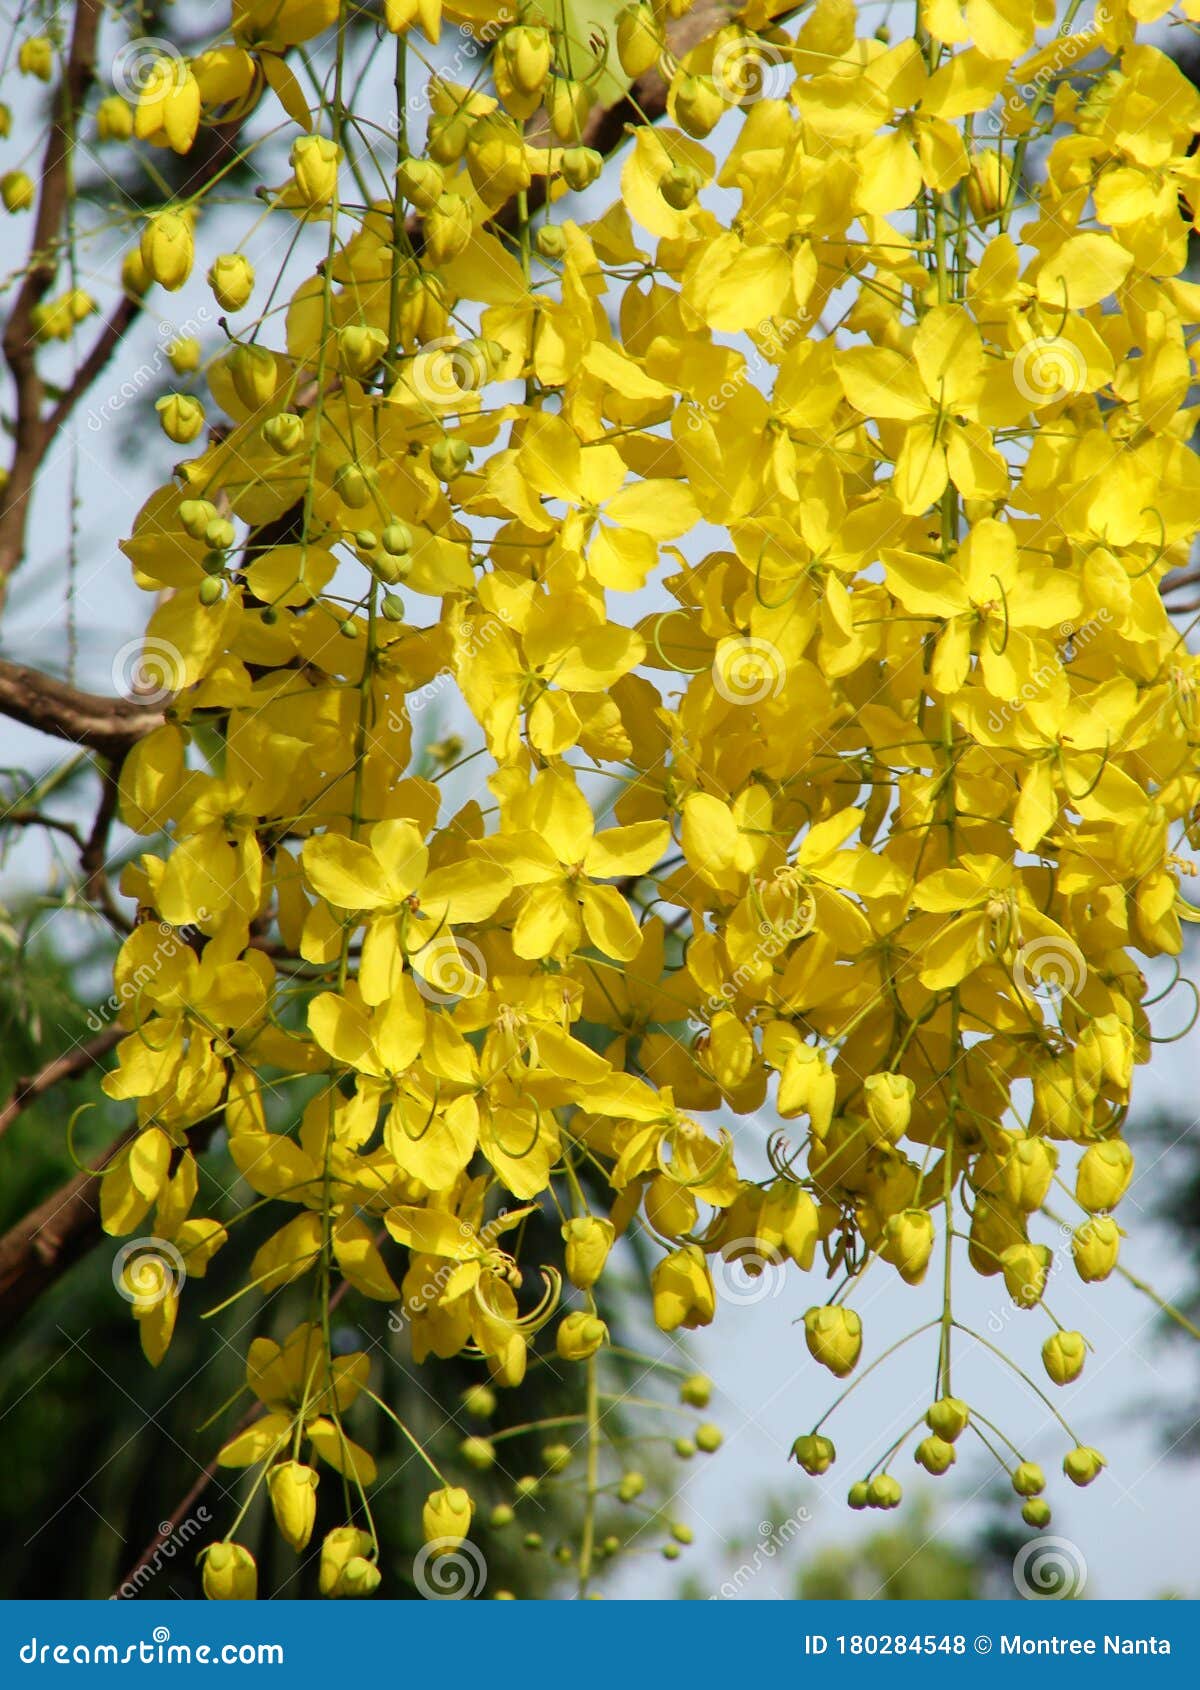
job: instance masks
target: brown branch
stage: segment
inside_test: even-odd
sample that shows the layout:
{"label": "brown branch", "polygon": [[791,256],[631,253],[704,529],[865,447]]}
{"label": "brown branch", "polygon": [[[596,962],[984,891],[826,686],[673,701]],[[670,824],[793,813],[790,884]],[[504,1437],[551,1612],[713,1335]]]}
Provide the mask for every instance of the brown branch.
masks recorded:
{"label": "brown branch", "polygon": [[[94,1174],[84,1170],[58,1189],[0,1238],[0,1335],[11,1329],[39,1297],[98,1242],[102,1235],[98,1203],[99,1184]],[[105,1167],[116,1157],[139,1129],[131,1127],[114,1141],[103,1154],[100,1167]]]}
{"label": "brown branch", "polygon": [[93,694],[83,691],[32,668],[0,659],[0,713],[35,729],[119,760],[137,740],[162,725],[165,718],[162,706]]}
{"label": "brown branch", "polygon": [[16,389],[15,451],[6,488],[0,498],[0,605],[9,579],[23,556],[29,499],[37,471],[50,437],[42,412],[44,389],[35,358],[34,312],[55,280],[59,263],[59,232],[70,192],[70,164],[78,121],[95,72],[96,44],[102,9],[101,0],[76,0],[72,34],[57,100],[57,110],[50,125],[42,157],[39,194],[29,260],[3,335],[3,349]]}
{"label": "brown branch", "polygon": [[115,1045],[124,1034],[118,1025],[103,1030],[92,1039],[51,1060],[36,1073],[17,1079],[12,1097],[0,1110],[0,1138],[23,1111],[31,1106],[39,1097],[63,1080],[75,1077],[100,1061]]}

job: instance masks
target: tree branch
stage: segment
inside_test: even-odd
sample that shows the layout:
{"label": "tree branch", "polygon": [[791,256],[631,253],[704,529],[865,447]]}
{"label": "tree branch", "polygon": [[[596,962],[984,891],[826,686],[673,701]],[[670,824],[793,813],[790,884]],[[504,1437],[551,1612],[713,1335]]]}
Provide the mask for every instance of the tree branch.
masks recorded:
{"label": "tree branch", "polygon": [[29,498],[50,435],[41,414],[44,390],[35,359],[34,313],[57,275],[59,231],[70,191],[69,165],[79,117],[95,72],[96,44],[102,8],[101,0],[76,0],[70,45],[58,95],[58,108],[49,127],[41,164],[39,197],[27,267],[3,335],[3,349],[16,389],[15,449],[7,485],[0,499],[0,605],[6,592],[8,579],[23,555]]}
{"label": "tree branch", "polygon": [[[10,1330],[41,1295],[100,1240],[101,1230],[98,1202],[99,1186],[95,1174],[83,1171],[58,1189],[0,1238],[0,1335]],[[107,1167],[139,1130],[131,1127],[114,1141],[103,1154],[101,1168]]]}
{"label": "tree branch", "polygon": [[93,694],[76,688],[32,668],[0,659],[0,713],[35,729],[119,760],[136,741],[160,726],[166,718],[162,706]]}
{"label": "tree branch", "polygon": [[51,1060],[37,1073],[17,1079],[12,1097],[0,1110],[0,1139],[20,1114],[47,1091],[63,1080],[75,1077],[100,1061],[115,1045],[123,1035],[123,1029],[115,1025],[103,1030],[92,1039]]}

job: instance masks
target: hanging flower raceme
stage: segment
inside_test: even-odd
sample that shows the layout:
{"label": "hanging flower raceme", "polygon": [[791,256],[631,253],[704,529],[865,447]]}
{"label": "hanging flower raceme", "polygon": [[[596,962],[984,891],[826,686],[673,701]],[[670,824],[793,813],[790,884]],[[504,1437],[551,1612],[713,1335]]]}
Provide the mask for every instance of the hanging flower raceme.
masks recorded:
{"label": "hanging flower raceme", "polygon": [[[1045,1291],[1064,1260],[1089,1284],[1121,1271],[1119,1208],[1138,1169],[1130,1089],[1158,1034],[1147,974],[1180,949],[1200,803],[1195,667],[1159,589],[1200,531],[1200,465],[1190,447],[1194,287],[1183,274],[1196,209],[1200,96],[1118,5],[1087,47],[1109,57],[1083,88],[1053,81],[1083,38],[1046,36],[1041,9],[926,2],[913,41],[856,35],[854,9],[826,0],[775,26],[756,4],[675,61],[661,58],[676,6],[629,5],[597,47],[588,7],[533,8],[498,37],[490,90],[435,79],[424,152],[406,131],[376,159],[388,193],[366,204],[340,106],[309,116],[285,57],[335,24],[332,4],[236,4],[230,39],[174,80],[157,68],[135,111],[135,135],[186,152],[205,112],[266,77],[290,115],[291,177],[262,215],[326,248],[276,308],[248,258],[212,247],[201,262],[224,312],[263,310],[195,393],[159,401],[172,441],[209,440],[144,507],[127,547],[139,583],[162,596],[148,635],[174,652],[165,722],[130,755],[121,780],[125,819],[152,843],[125,880],[143,911],[118,964],[124,1034],[107,1092],[138,1111],[133,1146],[104,1176],[103,1220],[114,1234],[150,1224],[200,1271],[244,1218],[194,1216],[197,1133],[215,1120],[262,1217],[251,1288],[308,1301],[297,1331],[252,1342],[247,1380],[261,1407],[218,1457],[257,1470],[286,1543],[308,1545],[336,1471],[349,1504],[319,1552],[324,1595],[368,1595],[379,1582],[371,1455],[345,1431],[393,1414],[369,1353],[330,1353],[333,1298],[396,1303],[415,1365],[471,1357],[489,1399],[550,1362],[583,1379],[588,1545],[600,1500],[598,1378],[623,1340],[609,1287],[632,1272],[663,1334],[735,1318],[731,1275],[793,1284],[791,1342],[850,1388],[901,1345],[931,1346],[937,1399],[849,1495],[852,1507],[897,1506],[896,1449],[939,1478],[977,1425],[953,1384],[958,1356],[978,1346],[949,1295],[963,1267],[991,1280],[1021,1320],[1049,1322],[1044,1373],[1064,1389],[1081,1375],[1090,1340],[1049,1315]],[[665,122],[638,128],[608,209],[588,114],[658,63],[670,82]],[[182,287],[206,233],[190,207],[150,216],[137,248],[146,286]],[[472,1495],[437,1470],[420,1529],[434,1556],[458,1548],[474,1524]],[[898,1345],[853,1304],[865,1274],[894,1276],[919,1316]],[[203,1563],[209,1596],[255,1594],[239,1519]],[[388,3],[389,61],[415,75],[411,36],[438,37],[442,5]],[[1046,1523],[1045,1479],[1003,1434],[1026,1521]],[[821,1420],[792,1449],[804,1472],[824,1475],[837,1456]],[[1065,1477],[1090,1484],[1105,1462],[1071,1430]],[[645,1481],[613,1451],[612,1495],[633,1506]],[[729,53],[756,58],[765,83],[746,99]],[[495,1461],[491,1433],[463,1458],[478,1473]],[[1026,168],[1034,134],[1047,138],[1036,186]],[[721,1442],[702,1426],[680,1458]],[[484,7],[444,7],[482,30]]]}

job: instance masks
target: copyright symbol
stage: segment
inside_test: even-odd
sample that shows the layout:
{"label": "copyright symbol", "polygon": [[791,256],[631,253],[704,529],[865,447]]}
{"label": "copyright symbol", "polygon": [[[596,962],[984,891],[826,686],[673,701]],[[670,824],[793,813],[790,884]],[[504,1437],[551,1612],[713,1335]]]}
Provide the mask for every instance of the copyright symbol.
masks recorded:
{"label": "copyright symbol", "polygon": [[980,1635],[975,1638],[973,1647],[976,1653],[980,1655],[986,1655],[992,1650],[992,1642],[989,1636]]}

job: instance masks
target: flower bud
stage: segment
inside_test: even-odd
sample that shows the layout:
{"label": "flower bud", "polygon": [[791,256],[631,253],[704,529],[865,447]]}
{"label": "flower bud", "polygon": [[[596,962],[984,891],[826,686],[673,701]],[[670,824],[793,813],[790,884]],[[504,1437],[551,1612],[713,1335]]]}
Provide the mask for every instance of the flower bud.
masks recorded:
{"label": "flower bud", "polygon": [[134,124],[132,108],[120,95],[114,94],[100,101],[96,112],[97,134],[101,142],[113,140],[121,141],[129,139],[133,133]]}
{"label": "flower bud", "polygon": [[1014,1303],[1021,1308],[1031,1308],[1037,1305],[1044,1291],[1052,1254],[1047,1246],[1028,1243],[1010,1245],[999,1254],[1006,1288]]}
{"label": "flower bud", "polygon": [[547,104],[551,129],[558,141],[569,144],[579,138],[592,103],[592,96],[587,84],[557,75],[552,83]]}
{"label": "flower bud", "polygon": [[1121,1096],[1127,1096],[1132,1080],[1135,1050],[1133,1030],[1115,1012],[1095,1019],[1089,1030],[1095,1039],[1104,1078]]}
{"label": "flower bud", "polygon": [[49,82],[53,73],[54,59],[53,44],[47,35],[26,38],[20,45],[18,52],[18,70],[21,75],[32,76],[44,82]]}
{"label": "flower bud", "polygon": [[457,478],[467,466],[471,457],[470,445],[460,438],[443,437],[434,442],[430,450],[430,465],[437,477],[447,483]]}
{"label": "flower bud", "polygon": [[393,556],[403,556],[411,551],[413,540],[411,531],[406,524],[397,521],[388,524],[383,530],[381,537],[381,544],[385,552]]}
{"label": "flower bud", "polygon": [[895,1266],[906,1283],[916,1285],[924,1277],[934,1245],[934,1224],[931,1216],[922,1209],[908,1209],[890,1218],[884,1229],[884,1241],[880,1252],[884,1260]]}
{"label": "flower bud", "polygon": [[466,199],[455,193],[443,193],[425,216],[425,246],[435,263],[443,263],[455,257],[467,247],[472,237],[473,225],[470,208]]}
{"label": "flower bud", "polygon": [[178,374],[186,374],[193,373],[199,368],[202,354],[199,340],[194,337],[178,337],[170,342],[166,349],[166,355],[173,370]]}
{"label": "flower bud", "polygon": [[684,1380],[680,1387],[679,1395],[682,1403],[700,1409],[707,1407],[711,1399],[712,1383],[708,1377],[702,1374],[693,1374]]}
{"label": "flower bud", "polygon": [[223,589],[221,580],[214,576],[208,576],[200,582],[197,592],[200,604],[206,607],[210,607],[216,604],[223,596]]}
{"label": "flower bud", "polygon": [[618,13],[616,42],[618,57],[623,70],[631,78],[638,78],[654,66],[665,52],[666,44],[652,5],[645,0],[628,5]]}
{"label": "flower bud", "polygon": [[515,1511],[510,1505],[502,1503],[494,1506],[489,1517],[489,1523],[493,1529],[502,1529],[511,1524],[515,1518]]}
{"label": "flower bud", "polygon": [[954,1445],[934,1434],[922,1440],[918,1445],[914,1453],[914,1460],[934,1477],[942,1475],[956,1462],[956,1451]]}
{"label": "flower bud", "polygon": [[620,1502],[627,1504],[633,1502],[644,1491],[646,1482],[643,1475],[635,1470],[623,1474],[617,1485],[617,1495]]}
{"label": "flower bud", "polygon": [[257,411],[269,404],[274,397],[278,383],[278,373],[275,356],[266,347],[250,344],[236,346],[228,356],[227,365],[237,397],[248,410]]}
{"label": "flower bud", "polygon": [[659,181],[659,190],[666,203],[674,209],[680,211],[688,209],[695,201],[703,185],[703,179],[698,171],[689,165],[675,165]]}
{"label": "flower bud", "polygon": [[386,334],[383,330],[369,326],[355,324],[343,327],[338,334],[339,354],[342,365],[350,374],[358,378],[365,378],[377,367],[387,350],[388,343]]}
{"label": "flower bud", "polygon": [[407,158],[397,166],[395,176],[397,189],[401,196],[419,212],[428,213],[444,191],[445,177],[439,165],[428,159]]}
{"label": "flower bud", "polygon": [[460,1399],[467,1413],[478,1419],[489,1419],[495,1412],[497,1405],[496,1394],[489,1385],[478,1384],[465,1388]]}
{"label": "flower bud", "polygon": [[523,120],[531,116],[541,102],[541,93],[550,71],[552,52],[549,34],[544,28],[518,25],[505,31],[496,43],[493,54],[493,71],[498,94],[505,109],[517,118]]}
{"label": "flower bud", "polygon": [[609,1335],[607,1325],[595,1315],[582,1311],[573,1311],[565,1316],[558,1326],[556,1334],[556,1349],[560,1358],[566,1361],[581,1362],[590,1358],[608,1341]]}
{"label": "flower bud", "polygon": [[963,1400],[952,1397],[943,1397],[931,1405],[925,1416],[926,1423],[934,1434],[943,1440],[953,1444],[969,1424],[969,1407]]}
{"label": "flower bud", "polygon": [[321,1549],[318,1582],[319,1594],[324,1597],[337,1597],[347,1594],[342,1584],[345,1571],[351,1561],[365,1558],[373,1546],[369,1533],[348,1525],[336,1528],[325,1536]]}
{"label": "flower bud", "polygon": [[187,444],[196,439],[204,426],[205,414],[201,402],[192,396],[175,394],[170,394],[159,399],[155,404],[163,431],[172,442],[178,444]]}
{"label": "flower bud", "polygon": [[207,274],[208,283],[218,303],[225,311],[236,311],[242,309],[251,297],[255,280],[255,272],[249,261],[242,254],[225,254],[219,256],[212,264]]}
{"label": "flower bud", "polygon": [[274,452],[282,457],[298,451],[304,439],[304,423],[299,415],[289,412],[281,412],[265,421],[262,426],[263,437]]}
{"label": "flower bud", "polygon": [[535,247],[541,257],[550,260],[560,259],[566,251],[566,236],[558,225],[544,224],[539,227],[535,236]]}
{"label": "flower bud", "polygon": [[209,522],[204,531],[203,538],[206,546],[212,550],[225,551],[235,544],[236,531],[232,523],[226,518],[218,516]]}
{"label": "flower bud", "polygon": [[1034,1137],[1020,1137],[1013,1144],[1001,1167],[1000,1188],[1006,1199],[1024,1213],[1032,1213],[1040,1208],[1049,1190],[1057,1165],[1057,1155],[1052,1145],[1042,1139]]}
{"label": "flower bud", "polygon": [[867,1506],[888,1510],[898,1507],[902,1498],[902,1486],[891,1474],[882,1473],[869,1480],[867,1487]]}
{"label": "flower bud", "polygon": [[600,1277],[615,1239],[615,1230],[611,1222],[591,1216],[570,1219],[562,1226],[562,1234],[565,1244],[565,1265],[567,1277],[573,1285],[580,1289],[590,1289]]}
{"label": "flower bud", "polygon": [[1073,1234],[1071,1248],[1075,1266],[1080,1278],[1088,1283],[1106,1280],[1116,1265],[1119,1253],[1121,1232],[1116,1222],[1109,1216],[1097,1216],[1081,1224]]}
{"label": "flower bud", "polygon": [[334,475],[333,488],[338,497],[348,506],[353,509],[362,509],[370,500],[370,488],[366,477],[358,467],[350,462],[339,466]]}
{"label": "flower bud", "polygon": [[1047,1373],[1053,1382],[1061,1386],[1074,1381],[1082,1372],[1086,1356],[1086,1342],[1082,1334],[1076,1331],[1057,1331],[1046,1340],[1042,1348],[1042,1358]]}
{"label": "flower bud", "polygon": [[126,294],[135,298],[141,298],[148,290],[152,284],[152,279],[142,258],[140,247],[136,247],[127,252],[122,262],[120,275],[122,286]]}
{"label": "flower bud", "polygon": [[33,206],[35,194],[33,182],[27,172],[17,170],[6,172],[0,179],[0,196],[7,211],[13,213],[29,210]]}
{"label": "flower bud", "polygon": [[257,1571],[253,1556],[241,1545],[228,1540],[209,1545],[202,1554],[202,1583],[205,1596],[211,1600],[254,1600],[257,1594]]}
{"label": "flower bud", "polygon": [[561,154],[560,165],[562,174],[569,187],[576,191],[582,191],[599,179],[603,169],[603,156],[593,148],[576,146],[567,149]]}
{"label": "flower bud", "polygon": [[689,1460],[693,1458],[697,1452],[695,1442],[686,1436],[680,1436],[675,1439],[673,1445],[674,1452],[680,1459]]}
{"label": "flower bud", "polygon": [[1133,1176],[1134,1158],[1129,1145],[1120,1138],[1089,1146],[1081,1158],[1076,1177],[1075,1196],[1081,1207],[1092,1213],[1114,1209],[1127,1190]]}
{"label": "flower bud", "polygon": [[217,507],[211,501],[203,500],[185,499],[179,506],[179,516],[181,524],[190,538],[199,541],[204,539],[208,526],[218,515]]}
{"label": "flower bud", "polygon": [[307,135],[298,138],[293,144],[289,156],[297,196],[301,204],[311,209],[318,209],[330,203],[336,188],[341,155],[339,147],[331,140],[325,137]]}
{"label": "flower bud", "polygon": [[1020,1496],[1028,1498],[1039,1495],[1045,1488],[1046,1481],[1041,1465],[1023,1460],[1013,1471],[1011,1480],[1014,1491]]}
{"label": "flower bud", "polygon": [[915,1089],[913,1081],[906,1076],[893,1073],[877,1073],[867,1077],[862,1085],[869,1119],[882,1139],[891,1144],[897,1144],[908,1128]]}
{"label": "flower bud", "polygon": [[497,112],[475,120],[467,133],[465,156],[470,177],[479,195],[490,205],[502,203],[528,187],[532,179],[524,138],[511,119]]}
{"label": "flower bud", "polygon": [[267,1475],[267,1486],[276,1523],[281,1534],[289,1545],[299,1553],[306,1547],[311,1537],[316,1518],[316,1490],[320,1477],[314,1469],[293,1459],[272,1467]]}
{"label": "flower bud", "polygon": [[463,1460],[477,1471],[487,1471],[496,1463],[496,1450],[490,1439],[477,1436],[469,1436],[460,1445],[460,1454]]}
{"label": "flower bud", "polygon": [[430,119],[427,132],[426,146],[431,160],[442,166],[449,166],[459,161],[465,153],[471,129],[471,121],[457,114],[445,114],[435,113]]}
{"label": "flower bud", "polygon": [[857,1511],[864,1509],[870,1504],[870,1487],[867,1481],[859,1480],[852,1484],[849,1491],[847,1500],[850,1507]]}
{"label": "flower bud", "polygon": [[985,1277],[1002,1272],[1001,1254],[1009,1246],[1025,1243],[1025,1217],[1009,1205],[980,1192],[977,1196],[969,1234],[968,1257],[975,1271]]}
{"label": "flower bud", "polygon": [[148,277],[168,291],[177,291],[189,277],[194,261],[194,241],[191,223],[187,217],[166,210],[150,218],[142,231],[139,249]]}
{"label": "flower bud", "polygon": [[715,1315],[715,1295],[707,1264],[702,1251],[696,1245],[688,1245],[671,1253],[657,1264],[652,1273],[653,1310],[656,1322],[662,1331],[669,1333],[679,1328],[692,1329],[709,1324]]}
{"label": "flower bud", "polygon": [[1033,1528],[1042,1529],[1051,1522],[1051,1510],[1048,1504],[1039,1496],[1026,1501],[1021,1510],[1022,1519]]}
{"label": "flower bud", "polygon": [[973,155],[967,186],[968,203],[975,218],[981,223],[997,217],[1006,204],[1011,180],[1011,170],[1008,164],[994,148]]}
{"label": "flower bud", "polygon": [[862,1322],[856,1310],[830,1305],[810,1308],[804,1316],[807,1346],[814,1358],[839,1377],[847,1375],[857,1363],[862,1348]]}
{"label": "flower bud", "polygon": [[705,1453],[714,1453],[722,1446],[724,1439],[722,1431],[713,1423],[704,1423],[696,1428],[695,1441],[698,1449]]}
{"label": "flower bud", "polygon": [[1096,1450],[1089,1446],[1078,1446],[1064,1456],[1063,1467],[1064,1474],[1078,1487],[1085,1487],[1093,1481],[1107,1464],[1105,1458]]}
{"label": "flower bud", "polygon": [[685,75],[672,84],[670,101],[674,119],[687,134],[695,138],[702,138],[709,134],[724,113],[726,105],[714,81],[706,76]]}
{"label": "flower bud", "polygon": [[144,79],[140,79],[138,98],[133,115],[134,136],[157,147],[169,147],[181,156],[189,151],[195,139],[201,115],[201,89],[188,64],[172,54],[162,53],[147,69]]}
{"label": "flower bud", "polygon": [[572,1451],[569,1445],[562,1443],[546,1445],[542,1451],[542,1460],[546,1471],[550,1474],[557,1474],[563,1472],[570,1464],[572,1457]]}
{"label": "flower bud", "polygon": [[381,1574],[377,1566],[363,1555],[356,1555],[347,1561],[333,1594],[337,1597],[362,1599],[373,1594],[381,1582]]}
{"label": "flower bud", "polygon": [[426,1543],[438,1543],[440,1548],[447,1550],[456,1546],[464,1540],[470,1528],[474,1505],[469,1493],[463,1488],[447,1486],[429,1493],[422,1510],[422,1531]]}
{"label": "flower bud", "polygon": [[827,1436],[815,1433],[798,1436],[792,1446],[791,1455],[806,1473],[812,1476],[822,1476],[836,1460],[836,1447]]}

